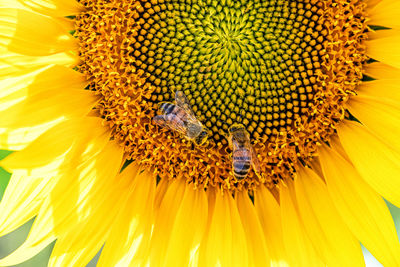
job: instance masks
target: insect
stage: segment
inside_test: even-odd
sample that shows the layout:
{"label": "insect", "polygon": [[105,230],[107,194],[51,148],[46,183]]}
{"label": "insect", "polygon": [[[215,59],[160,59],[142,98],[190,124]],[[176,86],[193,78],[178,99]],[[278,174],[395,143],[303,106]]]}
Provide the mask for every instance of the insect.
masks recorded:
{"label": "insect", "polygon": [[162,111],[162,115],[157,115],[152,119],[156,124],[180,133],[190,140],[195,142],[197,145],[201,145],[205,143],[208,138],[208,134],[205,128],[202,124],[196,117],[192,110],[188,100],[185,94],[181,91],[176,91],[175,98],[175,104],[167,102],[161,104],[160,109]]}
{"label": "insect", "polygon": [[245,178],[248,174],[252,165],[256,173],[260,173],[260,165],[255,152],[250,142],[250,138],[248,133],[245,128],[242,124],[233,124],[229,129],[229,142],[232,148],[232,165],[234,176],[237,180],[241,180]]}

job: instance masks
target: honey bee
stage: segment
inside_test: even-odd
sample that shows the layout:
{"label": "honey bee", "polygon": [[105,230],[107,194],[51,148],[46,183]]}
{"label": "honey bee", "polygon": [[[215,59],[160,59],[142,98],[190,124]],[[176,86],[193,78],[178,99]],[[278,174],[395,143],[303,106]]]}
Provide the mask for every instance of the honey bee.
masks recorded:
{"label": "honey bee", "polygon": [[201,145],[205,143],[208,138],[208,134],[201,122],[197,118],[192,110],[188,100],[185,94],[181,91],[176,91],[175,98],[175,104],[167,102],[161,104],[160,109],[162,111],[162,115],[157,115],[152,119],[156,124],[169,129],[180,133],[190,140],[195,142],[197,145]]}
{"label": "honey bee", "polygon": [[233,124],[229,129],[229,142],[232,148],[232,165],[234,176],[237,180],[241,180],[245,178],[248,174],[250,170],[251,165],[253,166],[254,170],[257,174],[260,173],[260,165],[253,147],[250,142],[250,138],[248,133],[243,125],[239,124]]}

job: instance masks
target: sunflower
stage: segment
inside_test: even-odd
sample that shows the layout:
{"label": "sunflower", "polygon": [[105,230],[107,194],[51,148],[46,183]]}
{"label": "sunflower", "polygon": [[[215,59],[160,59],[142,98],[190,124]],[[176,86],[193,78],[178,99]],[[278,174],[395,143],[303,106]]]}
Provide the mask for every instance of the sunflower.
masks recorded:
{"label": "sunflower", "polygon": [[[3,0],[0,6],[0,148],[15,151],[0,163],[12,176],[0,205],[0,234],[5,235],[31,219],[35,219],[27,240],[14,252],[0,260],[0,266],[10,266],[25,261],[56,240],[48,266],[84,266],[102,249],[98,266],[364,266],[360,242],[385,266],[400,266],[400,246],[392,218],[383,198],[400,207],[400,93],[400,22],[400,2],[393,0],[123,0]],[[198,145],[181,133],[155,124],[153,118],[159,114],[162,103],[174,103],[176,92],[184,93],[193,114],[208,133],[206,144]],[[255,151],[246,161],[249,169],[241,180],[234,176],[230,130],[233,125],[240,125],[248,135],[247,151]]]}

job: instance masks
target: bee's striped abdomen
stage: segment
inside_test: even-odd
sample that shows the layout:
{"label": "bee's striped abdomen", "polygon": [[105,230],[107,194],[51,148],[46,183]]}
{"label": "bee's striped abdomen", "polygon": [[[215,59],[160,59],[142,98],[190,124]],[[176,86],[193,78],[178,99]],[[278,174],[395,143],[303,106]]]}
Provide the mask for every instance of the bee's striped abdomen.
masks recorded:
{"label": "bee's striped abdomen", "polygon": [[233,152],[233,169],[235,178],[239,180],[244,179],[247,175],[250,169],[251,165],[251,155],[249,150],[245,148],[240,148],[242,149],[238,149]]}

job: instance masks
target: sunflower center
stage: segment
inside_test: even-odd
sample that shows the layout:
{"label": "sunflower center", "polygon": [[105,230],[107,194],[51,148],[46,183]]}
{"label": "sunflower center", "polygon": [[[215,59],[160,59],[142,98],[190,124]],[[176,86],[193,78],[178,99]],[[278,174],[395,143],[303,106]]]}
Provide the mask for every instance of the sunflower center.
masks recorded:
{"label": "sunflower center", "polygon": [[323,53],[321,44],[327,31],[322,31],[322,26],[318,24],[318,8],[311,5],[310,1],[218,1],[159,1],[144,4],[139,10],[139,25],[132,55],[135,59],[135,65],[146,72],[148,82],[155,88],[150,100],[157,104],[166,101],[173,102],[174,91],[179,90],[186,94],[195,113],[200,121],[212,131],[212,138],[217,142],[221,142],[227,135],[228,128],[234,123],[242,123],[252,137],[269,136],[291,127],[296,119],[306,112],[309,101],[313,99],[316,83],[315,68],[319,68],[320,57]]}
{"label": "sunflower center", "polygon": [[[309,164],[316,155],[318,142],[328,141],[346,112],[344,104],[353,94],[362,77],[362,65],[367,59],[363,42],[366,38],[365,2],[358,0],[180,0],[79,0],[88,9],[77,17],[76,35],[80,43],[81,70],[90,80],[90,89],[95,90],[101,99],[93,113],[104,118],[104,124],[111,129],[112,138],[120,141],[125,150],[127,159],[135,160],[151,169],[162,178],[182,178],[201,187],[220,187],[229,190],[251,190],[262,183],[272,188],[282,180],[292,178],[296,164]],[[155,125],[153,118],[159,113],[162,102],[174,102],[175,91],[184,91],[196,116],[211,133],[209,140],[203,147],[195,145],[176,132]],[[250,134],[251,144],[260,163],[260,172],[256,175],[252,167],[240,182],[232,174],[232,150],[227,141],[228,129],[233,124],[242,124]]]}

